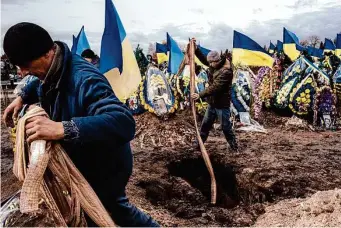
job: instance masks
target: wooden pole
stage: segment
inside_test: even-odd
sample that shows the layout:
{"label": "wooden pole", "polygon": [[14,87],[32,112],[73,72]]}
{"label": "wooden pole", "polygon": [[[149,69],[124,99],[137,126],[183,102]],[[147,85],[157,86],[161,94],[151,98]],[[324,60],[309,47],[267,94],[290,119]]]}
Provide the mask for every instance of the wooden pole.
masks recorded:
{"label": "wooden pole", "polygon": [[[191,99],[191,107],[195,124],[198,143],[199,143],[200,149],[211,179],[211,203],[214,204],[216,203],[217,192],[216,181],[213,168],[208,154],[202,140],[200,136],[200,133],[198,127],[196,114],[195,101]],[[190,67],[190,92],[191,94],[195,93],[195,60],[194,62],[195,48],[194,42],[195,41],[191,40],[188,52],[188,55]]]}

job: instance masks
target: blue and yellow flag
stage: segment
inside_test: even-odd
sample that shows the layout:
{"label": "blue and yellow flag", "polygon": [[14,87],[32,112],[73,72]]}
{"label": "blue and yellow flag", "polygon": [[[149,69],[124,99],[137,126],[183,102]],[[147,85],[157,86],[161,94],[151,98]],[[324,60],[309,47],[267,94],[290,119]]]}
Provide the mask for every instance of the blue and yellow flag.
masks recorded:
{"label": "blue and yellow flag", "polygon": [[184,57],[184,55],[180,48],[173,38],[167,33],[167,48],[169,51],[169,56],[168,71],[169,73],[176,74],[179,68]]}
{"label": "blue and yellow flag", "polygon": [[156,43],[156,52],[158,64],[161,64],[163,62],[168,61],[168,57],[167,52],[168,52],[167,45],[158,43]]}
{"label": "blue and yellow flag", "polygon": [[257,43],[253,40],[247,36],[243,34],[236,31],[234,31],[233,46],[232,57],[233,63],[234,65],[241,64],[251,66],[267,66],[272,68],[274,61],[274,59]]}
{"label": "blue and yellow flag", "polygon": [[283,42],[282,42],[278,40],[277,41],[276,49],[278,53],[279,52],[283,51]]}
{"label": "blue and yellow flag", "polygon": [[315,47],[308,46],[308,54],[313,57],[322,58],[323,56],[323,51],[322,49],[314,48]]}
{"label": "blue and yellow flag", "polygon": [[117,97],[121,100],[126,98],[136,90],[141,80],[141,76],[135,56],[131,45],[126,35],[126,32],[114,5],[111,0],[105,0],[105,25],[104,32],[102,37],[100,63],[100,70],[106,77],[110,83]]}
{"label": "blue and yellow flag", "polygon": [[339,34],[337,34],[336,43],[336,47],[335,52],[336,56],[340,57],[341,59],[341,33]]}
{"label": "blue and yellow flag", "polygon": [[326,52],[330,52],[334,53],[335,51],[335,46],[332,40],[331,40],[327,38],[325,38],[324,50],[325,54]]}
{"label": "blue and yellow flag", "polygon": [[297,36],[296,35],[285,28],[283,28],[283,50],[286,55],[288,55],[289,58],[294,61],[295,60],[299,57],[300,54],[305,48],[299,44],[299,40]]}
{"label": "blue and yellow flag", "polygon": [[75,43],[76,41],[76,52],[74,52],[78,55],[81,55],[84,50],[89,49],[90,49],[90,46],[84,30],[84,26],[83,25],[77,37]]}
{"label": "blue and yellow flag", "polygon": [[274,44],[270,41],[269,49],[269,53],[272,54],[274,53],[275,49],[276,48]]}

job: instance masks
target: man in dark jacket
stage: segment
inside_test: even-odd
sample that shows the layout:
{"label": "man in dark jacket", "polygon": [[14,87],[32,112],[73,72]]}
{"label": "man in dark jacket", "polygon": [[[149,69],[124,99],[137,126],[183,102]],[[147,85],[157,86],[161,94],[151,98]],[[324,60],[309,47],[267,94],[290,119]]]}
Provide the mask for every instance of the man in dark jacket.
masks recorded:
{"label": "man in dark jacket", "polygon": [[192,99],[196,100],[200,98],[207,98],[208,106],[202,124],[200,132],[201,137],[204,143],[207,140],[209,132],[213,125],[216,118],[220,121],[225,137],[229,144],[232,150],[233,151],[238,152],[238,147],[235,136],[230,119],[231,88],[232,85],[233,73],[230,62],[226,57],[222,57],[218,52],[212,51],[206,56],[196,47],[195,53],[198,58],[201,62],[207,66],[209,66],[208,73],[209,86],[203,91],[198,94],[195,93],[191,95]]}
{"label": "man in dark jacket", "polygon": [[[159,226],[150,216],[145,214],[128,202],[125,192],[125,188],[132,172],[132,153],[130,147],[130,142],[133,138],[135,133],[135,122],[127,107],[120,102],[115,95],[107,79],[99,72],[97,68],[79,56],[71,53],[67,45],[61,42],[53,42],[48,32],[39,26],[31,23],[20,23],[11,27],[4,36],[3,48],[11,62],[19,67],[24,75],[31,74],[40,78],[33,81],[23,88],[21,94],[5,109],[4,118],[7,122],[11,117],[16,117],[23,104],[33,104],[39,102],[51,119],[43,117],[32,118],[26,126],[27,142],[38,140],[54,140],[59,141],[74,163],[90,184],[117,225],[134,227],[139,226]],[[96,225],[89,221],[88,226]]]}

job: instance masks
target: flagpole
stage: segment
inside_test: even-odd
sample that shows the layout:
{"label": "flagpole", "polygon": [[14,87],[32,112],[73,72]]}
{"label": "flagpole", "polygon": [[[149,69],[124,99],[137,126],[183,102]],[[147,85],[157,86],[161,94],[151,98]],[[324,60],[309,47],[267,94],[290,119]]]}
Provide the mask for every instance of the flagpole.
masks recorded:
{"label": "flagpole", "polygon": [[[216,204],[217,191],[216,182],[216,181],[213,168],[208,154],[199,133],[197,122],[195,103],[195,102],[192,98],[191,102],[191,106],[196,130],[197,138],[200,148],[202,155],[211,178],[211,202],[212,204]],[[187,51],[190,67],[190,92],[191,94],[195,93],[195,69],[194,52],[195,54],[194,46],[194,42],[192,39],[190,42],[188,53]]]}

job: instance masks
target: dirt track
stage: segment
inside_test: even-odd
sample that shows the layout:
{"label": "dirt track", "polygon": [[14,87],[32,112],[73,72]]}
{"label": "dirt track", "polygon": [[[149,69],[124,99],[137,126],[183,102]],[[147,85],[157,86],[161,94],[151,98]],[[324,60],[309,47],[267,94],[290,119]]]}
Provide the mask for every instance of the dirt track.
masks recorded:
{"label": "dirt track", "polygon": [[[206,144],[207,149],[210,154],[218,184],[218,201],[216,206],[209,205],[210,185],[209,177],[199,151],[192,150],[190,143],[194,136],[190,113],[182,113],[166,121],[162,121],[147,113],[141,116],[136,117],[138,135],[132,143],[134,154],[134,172],[127,190],[130,201],[149,213],[164,226],[246,226],[253,225],[258,217],[265,212],[265,208],[285,199],[310,196],[318,191],[334,189],[341,186],[341,132],[325,132],[319,133],[307,131],[288,131],[281,128],[286,119],[275,117],[269,113],[265,122],[265,127],[269,130],[269,134],[249,133],[237,133],[242,151],[238,154],[232,154],[228,152],[225,140],[219,132],[214,132]],[[12,154],[6,132],[2,127],[1,159],[2,191],[1,200],[5,198],[20,187],[12,175]]]}

